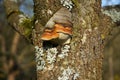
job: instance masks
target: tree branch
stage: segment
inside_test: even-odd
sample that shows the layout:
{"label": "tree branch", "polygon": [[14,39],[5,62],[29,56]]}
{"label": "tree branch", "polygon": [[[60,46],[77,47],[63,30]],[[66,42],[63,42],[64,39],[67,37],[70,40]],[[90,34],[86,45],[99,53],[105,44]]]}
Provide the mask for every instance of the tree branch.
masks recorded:
{"label": "tree branch", "polygon": [[20,13],[19,8],[17,4],[17,0],[4,0],[4,6],[5,4],[6,11],[8,22],[13,28],[28,40],[31,41],[32,26],[33,24],[32,25],[32,20],[27,17],[21,12]]}
{"label": "tree branch", "polygon": [[17,48],[20,37],[21,36],[17,33],[19,32],[15,32],[14,38],[12,44],[11,49],[11,53],[15,55],[16,53]]}
{"label": "tree branch", "polygon": [[1,52],[4,54],[6,52],[6,48],[5,41],[4,37],[0,34],[1,47]]}
{"label": "tree branch", "polygon": [[108,16],[111,17],[112,20],[117,26],[120,25],[120,5],[117,5],[113,6],[107,6],[103,7],[102,12]]}

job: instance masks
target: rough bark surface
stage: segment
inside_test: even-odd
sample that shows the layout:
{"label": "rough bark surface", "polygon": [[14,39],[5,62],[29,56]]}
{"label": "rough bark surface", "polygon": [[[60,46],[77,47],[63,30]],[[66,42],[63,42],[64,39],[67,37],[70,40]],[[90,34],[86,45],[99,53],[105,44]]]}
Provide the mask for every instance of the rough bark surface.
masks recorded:
{"label": "rough bark surface", "polygon": [[[111,24],[110,19],[110,18],[106,16],[101,13],[101,1],[99,0],[68,0],[73,2],[74,6],[72,10],[73,20],[73,31],[72,40],[70,44],[68,45],[64,45],[56,47],[46,49],[42,49],[44,48],[42,43],[44,43],[40,40],[40,36],[43,30],[45,25],[50,18],[56,11],[62,7],[63,7],[60,1],[67,1],[65,0],[34,0],[34,14],[35,19],[34,24],[34,28],[30,27],[29,28],[25,26],[21,27],[21,23],[20,21],[18,26],[17,22],[21,19],[18,12],[18,8],[11,7],[9,11],[9,7],[7,10],[9,23],[11,23],[17,31],[26,37],[30,39],[30,35],[32,34],[32,39],[35,46],[36,52],[37,72],[37,80],[86,80],[102,80],[102,61],[103,57],[102,53],[103,53],[104,40],[109,33]],[[7,4],[11,2],[13,0],[5,0]],[[12,20],[13,16],[14,15],[18,16]],[[24,18],[26,17],[22,17],[22,23],[24,22],[23,18],[26,19]],[[29,32],[25,33],[27,29],[28,31]],[[31,29],[33,29],[33,32],[31,32]]]}
{"label": "rough bark surface", "polygon": [[[69,51],[67,52],[68,56],[66,56],[62,59],[58,59],[60,58],[57,56],[52,64],[49,64],[46,58],[47,54],[44,55],[45,65],[43,69],[37,71],[37,76],[38,80],[61,80],[75,80],[73,79],[80,80],[102,80],[102,76],[101,78],[102,72],[102,64],[103,54],[102,56],[103,50],[103,45],[104,45],[103,41],[104,37],[108,34],[110,29],[109,27],[110,23],[109,24],[110,19],[101,13],[101,8],[100,4],[101,4],[100,0],[97,1],[93,0],[88,1],[88,0],[81,1],[73,0],[73,1],[75,5],[72,11],[73,17],[73,22],[74,24],[73,29],[73,33],[72,40],[71,42]],[[41,0],[34,0],[35,6],[34,5],[35,17],[36,21],[39,23],[35,24],[36,31],[40,32],[49,18],[50,18],[51,15],[47,14],[47,10],[51,10],[53,13],[61,7],[60,5],[60,1],[52,0],[47,1]],[[34,41],[34,44],[40,47],[42,47],[42,44],[40,44],[40,35],[35,35],[36,37],[36,41]],[[62,54],[60,50],[57,54]],[[106,26],[103,24],[107,24]],[[52,69],[48,69],[52,67]]]}

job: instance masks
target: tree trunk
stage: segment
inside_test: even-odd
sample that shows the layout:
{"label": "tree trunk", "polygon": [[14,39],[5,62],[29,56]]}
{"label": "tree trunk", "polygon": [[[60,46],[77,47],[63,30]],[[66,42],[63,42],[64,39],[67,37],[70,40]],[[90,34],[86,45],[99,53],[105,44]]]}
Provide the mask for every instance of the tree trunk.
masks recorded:
{"label": "tree trunk", "polygon": [[70,44],[66,45],[61,45],[63,46],[59,49],[61,50],[57,49],[60,47],[50,48],[47,50],[42,49],[44,48],[44,45],[40,39],[40,33],[43,30],[44,26],[49,19],[52,15],[51,15],[47,12],[50,11],[54,14],[59,8],[63,7],[60,3],[61,0],[60,1],[52,0],[47,1],[41,0],[34,0],[34,4],[35,20],[36,20],[35,25],[35,29],[33,33],[35,33],[33,35],[36,52],[37,72],[37,79],[40,80],[86,80],[102,80],[102,76],[101,78],[102,72],[102,64],[104,43],[103,42],[104,38],[106,37],[109,32],[110,28],[109,26],[111,25],[109,21],[110,21],[109,18],[101,14],[101,2],[100,0],[94,1],[96,0],[87,0],[81,1],[73,0],[74,8],[72,9],[73,25],[73,31],[72,40]]}

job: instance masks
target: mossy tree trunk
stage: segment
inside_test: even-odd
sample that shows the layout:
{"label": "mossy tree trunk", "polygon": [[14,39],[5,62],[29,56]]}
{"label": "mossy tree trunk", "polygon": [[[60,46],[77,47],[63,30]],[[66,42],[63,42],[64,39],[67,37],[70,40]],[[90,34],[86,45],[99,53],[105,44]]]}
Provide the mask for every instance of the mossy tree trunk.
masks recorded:
{"label": "mossy tree trunk", "polygon": [[[42,70],[37,69],[37,76],[38,80],[58,80],[56,79],[63,80],[70,80],[74,79],[79,80],[102,80],[102,76],[101,78],[102,72],[102,64],[103,54],[102,56],[104,45],[104,39],[109,32],[110,28],[108,27],[111,25],[109,21],[109,18],[102,15],[101,10],[101,2],[100,0],[94,1],[96,0],[73,0],[74,5],[75,5],[72,11],[73,17],[73,24],[74,22],[73,29],[73,33],[72,40],[69,46],[70,46],[70,48],[68,52],[65,53],[68,55],[61,59],[61,57],[59,60],[59,56],[56,57],[54,62],[49,64],[48,65],[48,61],[44,58],[45,62],[44,67]],[[47,13],[49,9],[50,10],[54,13],[60,8],[62,7],[60,3],[60,0],[56,1],[57,0],[51,0],[47,1],[41,0],[34,0],[35,6],[34,5],[35,17],[36,21],[35,28],[36,32],[41,32],[42,29],[51,16]],[[35,38],[34,44],[40,47],[42,47],[42,44],[41,44],[39,35],[36,35],[36,40]],[[57,54],[62,54],[62,52],[58,52]],[[48,55],[46,54],[45,54],[44,57]],[[52,69],[48,69],[52,67]],[[40,65],[41,67],[41,64],[37,64]]]}
{"label": "mossy tree trunk", "polygon": [[[23,35],[25,35],[25,37],[31,39],[35,47],[36,54],[37,70],[37,80],[85,80],[102,80],[102,63],[103,55],[102,55],[104,47],[104,40],[105,38],[108,34],[110,30],[110,26],[113,24],[110,24],[110,19],[101,13],[101,0],[72,0],[74,7],[72,8],[73,28],[72,40],[70,44],[61,46],[61,47],[50,48],[46,50],[44,48],[43,50],[43,45],[41,39],[40,41],[40,36],[42,32],[45,25],[50,18],[56,11],[62,7],[63,7],[60,1],[63,1],[61,0],[34,0],[34,15],[35,19],[34,24],[34,28],[27,27],[27,28],[23,26],[18,28],[19,25],[18,24],[16,29]],[[16,11],[10,13],[13,15],[14,14],[18,15],[19,14],[18,11],[14,10]],[[25,29],[29,29],[27,34],[25,30]],[[32,40],[30,37],[31,33],[32,35]],[[31,29],[33,29],[32,33],[31,30]],[[12,24],[15,26],[17,26],[16,25]],[[62,0],[64,1],[66,0]]]}

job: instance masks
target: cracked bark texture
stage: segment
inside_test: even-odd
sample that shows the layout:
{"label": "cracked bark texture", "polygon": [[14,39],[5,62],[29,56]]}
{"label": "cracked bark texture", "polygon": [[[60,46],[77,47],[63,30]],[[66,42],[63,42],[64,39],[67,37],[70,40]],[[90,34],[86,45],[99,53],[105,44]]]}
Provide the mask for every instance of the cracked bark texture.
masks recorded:
{"label": "cracked bark texture", "polygon": [[[53,68],[52,70],[47,69],[39,70],[37,72],[37,80],[81,80],[102,80],[102,64],[104,44],[105,39],[109,33],[112,25],[110,18],[102,14],[101,9],[101,0],[71,0],[73,1],[75,6],[74,7],[72,10],[73,18],[73,33],[72,40],[70,44],[71,47],[69,52],[67,56],[62,59],[59,59],[57,57],[54,63]],[[34,0],[34,19],[35,19],[33,32],[31,33],[32,35],[33,44],[36,46],[42,47],[42,42],[40,39],[40,34],[41,34],[46,23],[50,18],[53,15],[48,13],[49,9],[53,14],[59,9],[62,7],[64,7],[60,4],[60,0]],[[10,20],[14,18],[13,17],[12,15],[18,15],[18,11],[14,10],[14,8],[12,8],[13,12],[11,12],[11,10],[7,9],[7,13],[11,18],[9,18],[8,19],[17,30],[22,34],[23,34],[26,27],[17,27],[20,26],[13,23],[18,23],[14,21],[15,20],[18,21],[19,18],[16,17],[14,20]],[[60,79],[59,77],[63,76],[64,69],[65,71],[69,70],[70,72],[68,74],[66,79]],[[75,79],[75,74],[79,74],[78,75]],[[12,0],[7,0],[5,1],[8,2]],[[49,64],[44,65],[47,66],[49,66]],[[57,53],[60,54],[60,52]]]}

